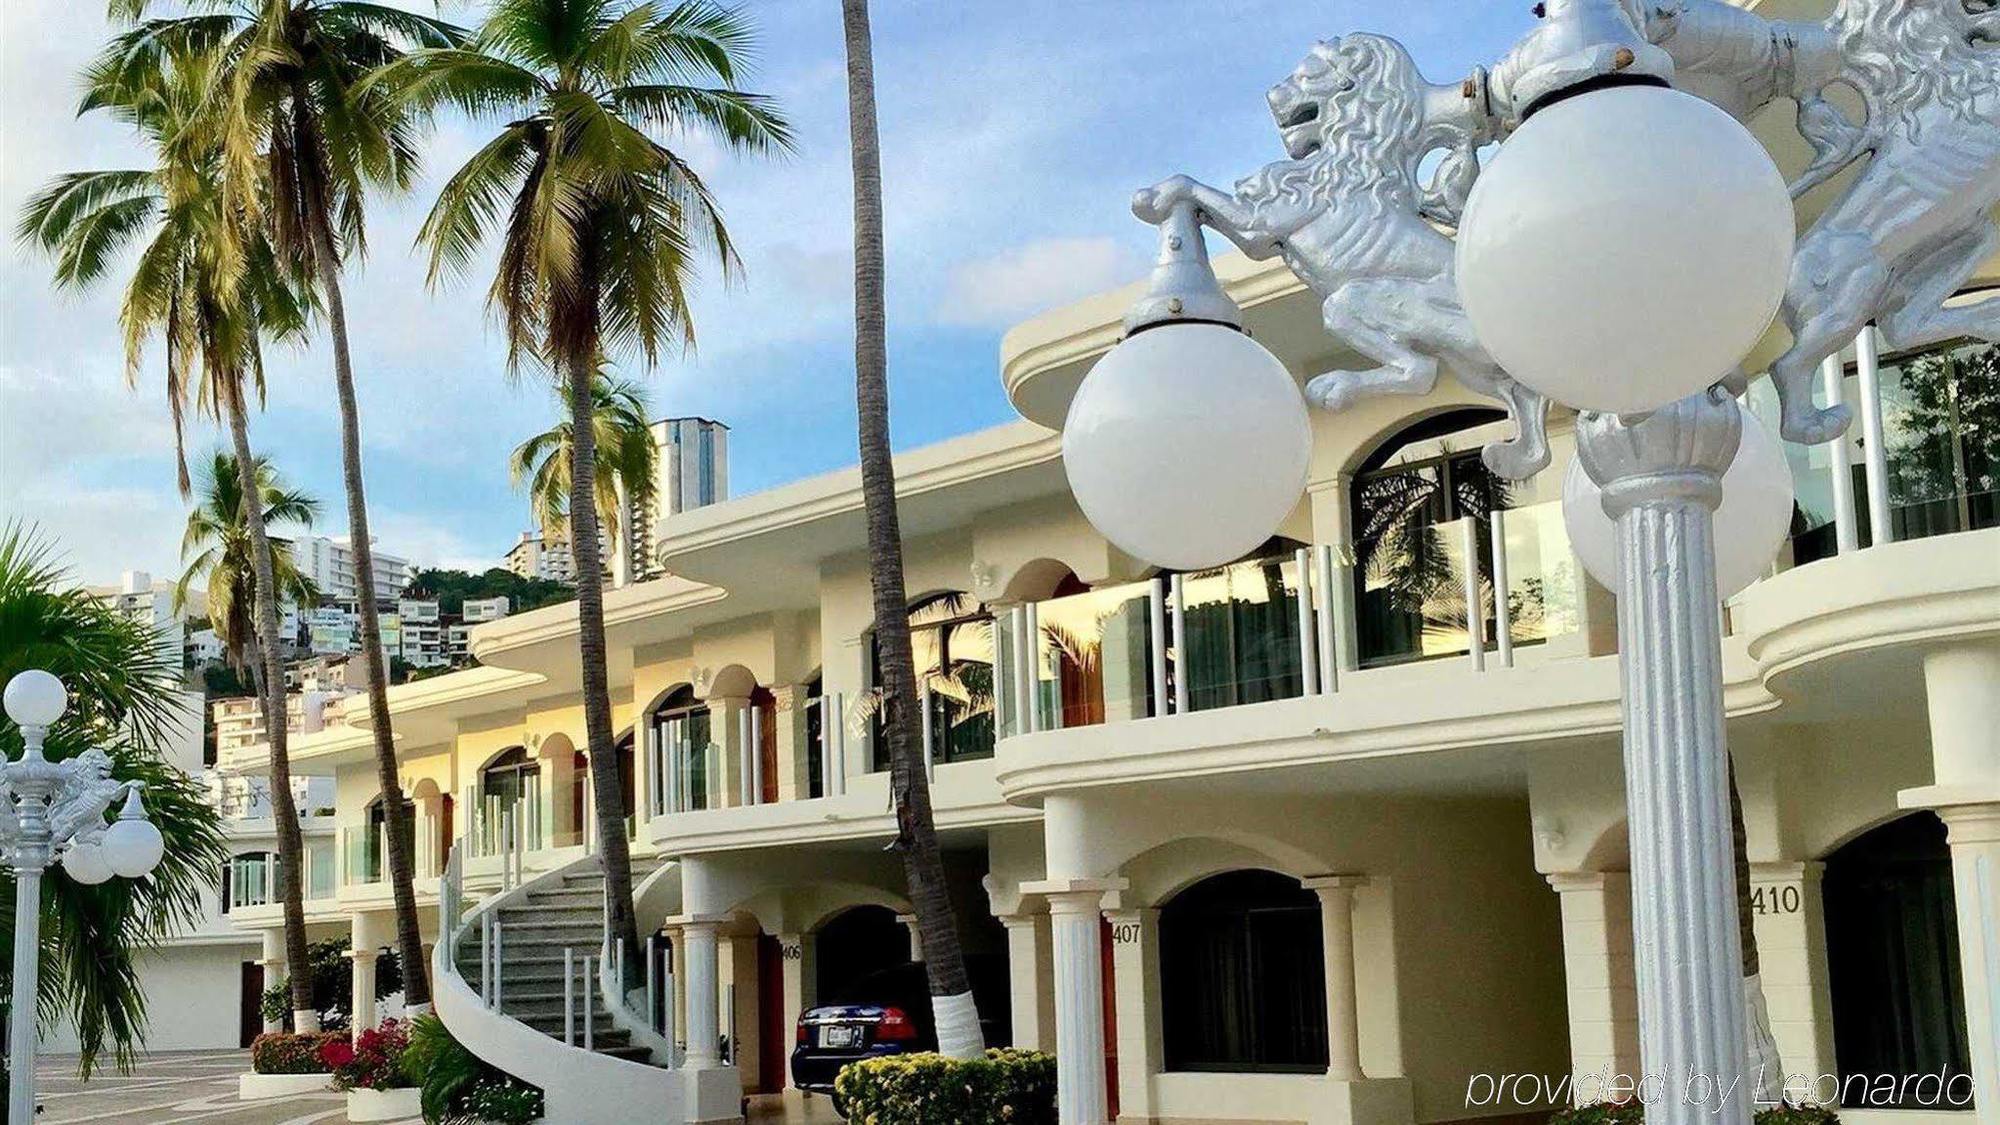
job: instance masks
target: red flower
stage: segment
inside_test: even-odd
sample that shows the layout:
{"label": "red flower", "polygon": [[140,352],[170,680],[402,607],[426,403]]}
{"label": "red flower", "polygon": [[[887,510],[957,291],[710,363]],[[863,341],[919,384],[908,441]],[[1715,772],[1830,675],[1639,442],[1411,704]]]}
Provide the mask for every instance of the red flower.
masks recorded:
{"label": "red flower", "polygon": [[320,1061],[334,1071],[350,1065],[355,1060],[355,1049],[346,1039],[335,1039],[322,1044],[319,1053]]}

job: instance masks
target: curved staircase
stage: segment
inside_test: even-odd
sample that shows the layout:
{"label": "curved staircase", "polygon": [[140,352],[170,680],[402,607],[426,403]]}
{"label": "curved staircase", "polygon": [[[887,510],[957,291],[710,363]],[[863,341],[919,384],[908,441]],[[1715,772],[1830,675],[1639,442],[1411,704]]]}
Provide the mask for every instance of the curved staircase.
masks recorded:
{"label": "curved staircase", "polygon": [[[734,1068],[684,1069],[670,1034],[647,1019],[652,995],[671,995],[671,980],[659,977],[629,990],[621,965],[604,963],[608,940],[604,880],[597,856],[587,856],[521,883],[504,876],[501,890],[468,909],[463,908],[463,860],[456,848],[440,884],[441,938],[432,957],[436,1012],[457,1039],[482,1060],[544,1090],[546,1121],[566,1125],[619,1125],[636,1120],[632,1107],[641,1106],[649,1123],[740,1122],[741,1082]],[[652,886],[671,873],[661,861],[633,859],[634,884]]]}

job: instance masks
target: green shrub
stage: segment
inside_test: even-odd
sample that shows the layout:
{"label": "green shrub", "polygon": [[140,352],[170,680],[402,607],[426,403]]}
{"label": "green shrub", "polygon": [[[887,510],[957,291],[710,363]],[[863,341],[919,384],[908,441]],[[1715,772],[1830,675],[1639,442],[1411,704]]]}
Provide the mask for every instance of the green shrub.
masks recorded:
{"label": "green shrub", "polygon": [[288,1032],[271,1032],[256,1036],[251,1047],[252,1070],[259,1074],[307,1074],[330,1073],[331,1068],[321,1057],[322,1048],[337,1043],[345,1044],[347,1037],[339,1032],[292,1033]]}
{"label": "green shrub", "polygon": [[869,1125],[1054,1125],[1056,1068],[1053,1056],[1027,1050],[995,1049],[978,1059],[958,1060],[932,1053],[882,1057],[858,1062],[841,1070],[835,1088],[851,1119]]}
{"label": "green shrub", "polygon": [[442,1022],[433,1015],[419,1016],[409,1024],[408,1044],[399,1061],[404,1075],[421,1090],[420,1101],[424,1120],[431,1125],[521,1125],[541,1119],[543,1108],[543,1092],[482,1062],[454,1038]]}
{"label": "green shrub", "polygon": [[[1645,1116],[1643,1103],[1634,1098],[1619,1102],[1601,1102],[1558,1111],[1550,1116],[1547,1125],[1641,1125]],[[1754,1125],[1839,1125],[1839,1118],[1834,1111],[1816,1106],[1799,1104],[1786,1104],[1758,1110],[1754,1115]]]}

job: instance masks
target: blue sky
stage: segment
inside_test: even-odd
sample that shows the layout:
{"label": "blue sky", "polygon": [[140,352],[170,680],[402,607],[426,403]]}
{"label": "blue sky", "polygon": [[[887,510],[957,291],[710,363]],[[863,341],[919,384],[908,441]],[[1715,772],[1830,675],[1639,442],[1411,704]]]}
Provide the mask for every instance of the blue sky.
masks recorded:
{"label": "blue sky", "polygon": [[[1315,39],[1366,28],[1403,38],[1433,80],[1449,80],[1494,57],[1531,21],[1526,6],[1470,0],[1174,2],[1170,0],[876,0],[874,15],[885,163],[893,425],[901,449],[1011,420],[996,370],[999,335],[1020,318],[1141,276],[1152,249],[1150,233],[1125,210],[1130,191],[1180,170],[1223,184],[1280,155],[1261,94],[1294,66]],[[697,352],[644,371],[656,415],[702,414],[731,424],[733,489],[740,494],[852,463],[851,260],[844,71],[836,0],[751,0],[745,5],[762,29],[761,63],[749,86],[777,95],[799,130],[800,153],[784,161],[742,162],[695,141],[685,147],[719,194],[748,268],[741,282],[700,286]],[[528,522],[525,502],[508,486],[506,456],[516,442],[549,424],[558,404],[533,376],[510,382],[484,307],[484,265],[458,286],[431,292],[410,243],[435,186],[484,136],[479,124],[447,119],[434,131],[425,180],[409,197],[378,201],[371,212],[371,255],[347,275],[371,512],[379,548],[437,565],[492,566]],[[108,581],[127,568],[174,573],[184,506],[174,491],[169,431],[155,362],[127,389],[116,325],[117,285],[77,298],[50,292],[48,264],[13,248],[0,262],[0,520],[37,523],[85,580]],[[72,118],[76,69],[108,33],[96,0],[9,0],[0,17],[0,212],[10,229],[25,197],[61,170],[139,165],[142,155],[113,122]],[[269,407],[253,424],[253,440],[290,479],[327,500],[321,533],[345,533],[328,350],[318,342],[273,356]],[[197,455],[221,437],[198,424],[189,437]],[[446,3],[446,17],[470,23],[478,6]]]}

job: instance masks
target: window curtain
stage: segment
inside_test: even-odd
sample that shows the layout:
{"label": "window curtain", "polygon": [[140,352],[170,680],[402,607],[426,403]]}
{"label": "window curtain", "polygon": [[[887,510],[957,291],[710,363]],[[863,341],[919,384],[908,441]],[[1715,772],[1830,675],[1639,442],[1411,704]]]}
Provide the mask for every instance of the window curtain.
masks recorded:
{"label": "window curtain", "polygon": [[1322,1073],[1328,1064],[1322,935],[1317,898],[1291,878],[1262,870],[1218,875],[1193,886],[1163,908],[1160,925],[1163,1027],[1167,1071]]}

